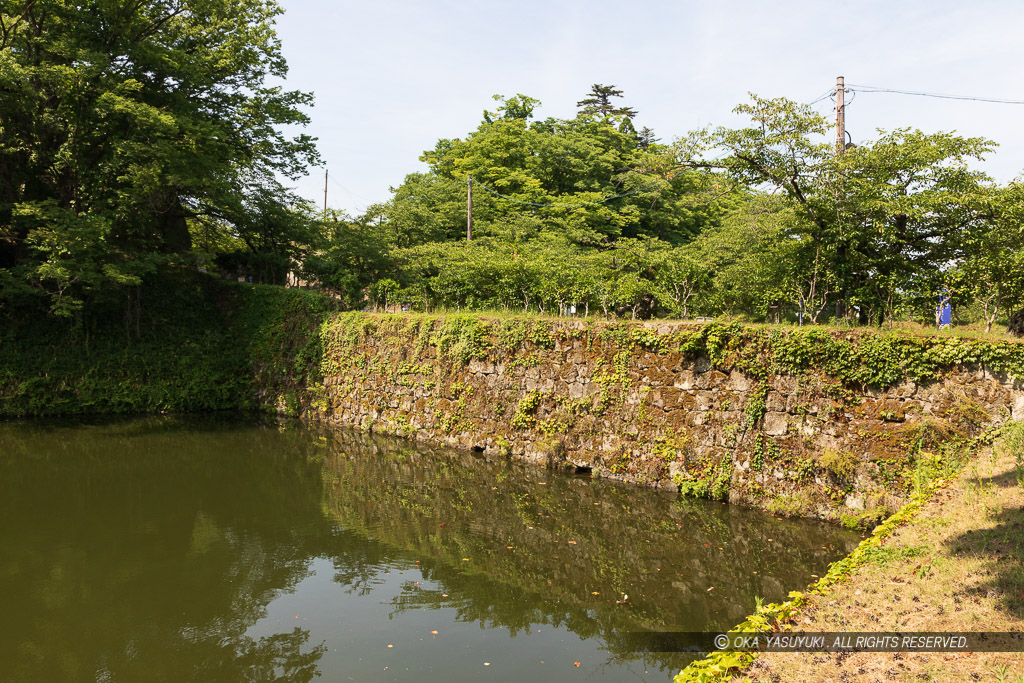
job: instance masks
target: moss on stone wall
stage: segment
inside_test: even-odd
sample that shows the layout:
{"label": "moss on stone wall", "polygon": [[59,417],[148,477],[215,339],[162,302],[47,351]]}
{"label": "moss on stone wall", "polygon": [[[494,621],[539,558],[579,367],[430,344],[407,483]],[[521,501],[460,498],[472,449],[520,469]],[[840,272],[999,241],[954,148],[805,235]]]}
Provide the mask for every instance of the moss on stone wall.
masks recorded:
{"label": "moss on stone wall", "polygon": [[343,314],[328,320],[321,333],[328,410],[308,414],[367,429],[493,452],[549,466],[572,468],[640,483],[677,487],[690,495],[757,505],[781,513],[849,520],[869,519],[895,507],[919,485],[922,475],[955,465],[958,442],[1024,409],[1018,377],[1024,375],[1024,346],[1005,342],[809,329],[781,330],[738,326],[489,319],[469,316]]}

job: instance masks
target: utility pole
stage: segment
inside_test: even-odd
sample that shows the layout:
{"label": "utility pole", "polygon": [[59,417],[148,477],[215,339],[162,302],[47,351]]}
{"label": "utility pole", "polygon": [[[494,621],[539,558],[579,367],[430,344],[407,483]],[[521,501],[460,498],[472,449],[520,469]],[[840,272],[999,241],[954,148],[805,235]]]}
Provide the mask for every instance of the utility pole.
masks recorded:
{"label": "utility pole", "polygon": [[[843,76],[837,76],[836,86],[836,156],[842,155],[845,151],[846,145],[845,116],[845,85]],[[849,317],[849,309],[847,305],[848,290],[844,286],[841,296],[836,302],[836,320]],[[845,266],[846,262],[846,243],[841,243],[838,248],[839,259]],[[839,194],[837,189],[836,199],[838,209],[840,200]]]}
{"label": "utility pole", "polygon": [[838,76],[836,87],[836,154],[842,154],[845,150],[846,139],[845,124],[845,104],[844,97],[845,93],[844,76]]}
{"label": "utility pole", "polygon": [[472,175],[468,173],[467,182],[467,242],[470,242],[472,238]]}
{"label": "utility pole", "polygon": [[328,183],[328,170],[325,166],[325,174],[324,197],[324,218],[326,221],[327,215],[327,205]]}

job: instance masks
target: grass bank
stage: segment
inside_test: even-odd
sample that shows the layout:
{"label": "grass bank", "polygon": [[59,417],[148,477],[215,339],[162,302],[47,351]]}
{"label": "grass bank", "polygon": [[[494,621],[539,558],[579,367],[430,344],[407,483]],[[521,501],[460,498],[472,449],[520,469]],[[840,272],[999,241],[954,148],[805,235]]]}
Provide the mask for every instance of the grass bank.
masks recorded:
{"label": "grass bank", "polygon": [[[1005,430],[994,446],[976,454],[955,478],[938,481],[883,524],[848,557],[833,566],[829,573],[805,592],[793,592],[787,604],[766,606],[734,630],[795,630],[811,632],[947,632],[994,631],[1024,632],[1024,424],[1018,423]],[[716,653],[689,666],[675,678],[677,683],[701,681],[915,681],[1024,681],[1020,653],[856,653]]]}

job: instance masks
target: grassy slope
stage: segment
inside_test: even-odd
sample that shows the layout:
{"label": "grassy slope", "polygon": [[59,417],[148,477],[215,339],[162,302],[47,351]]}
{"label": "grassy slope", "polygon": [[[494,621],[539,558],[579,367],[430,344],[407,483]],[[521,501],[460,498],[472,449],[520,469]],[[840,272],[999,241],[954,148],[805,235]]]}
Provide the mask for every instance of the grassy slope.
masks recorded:
{"label": "grassy slope", "polygon": [[[977,456],[954,479],[938,482],[875,530],[850,556],[832,566],[828,574],[804,592],[793,592],[787,604],[766,606],[734,630],[789,630],[811,632],[948,632],[998,631],[1024,633],[1024,428],[1020,422],[1003,431],[1003,436],[993,449]],[[912,681],[991,680],[1024,682],[1019,653],[983,652],[939,653],[715,653],[688,666],[675,681],[731,682],[806,681]]]}
{"label": "grassy slope", "polygon": [[[912,522],[897,530],[851,578],[826,594],[812,597],[796,618],[802,631],[918,631],[941,632],[980,631],[1024,631],[1024,430],[1020,425],[989,454],[979,456],[949,487],[936,493]],[[739,680],[768,681],[772,680],[833,681],[913,680],[917,681],[978,680],[1024,681],[1024,667],[1019,653],[855,653],[851,654],[773,653],[761,655]]]}

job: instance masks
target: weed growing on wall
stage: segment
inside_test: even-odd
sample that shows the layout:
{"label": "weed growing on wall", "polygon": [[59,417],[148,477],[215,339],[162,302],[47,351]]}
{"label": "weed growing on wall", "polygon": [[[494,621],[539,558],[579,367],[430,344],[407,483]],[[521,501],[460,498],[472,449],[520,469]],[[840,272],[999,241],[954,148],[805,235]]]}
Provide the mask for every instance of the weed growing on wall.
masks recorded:
{"label": "weed growing on wall", "polygon": [[535,414],[541,402],[543,394],[539,391],[534,390],[527,393],[519,402],[510,423],[514,427],[518,429],[528,429],[534,426],[537,422]]}

